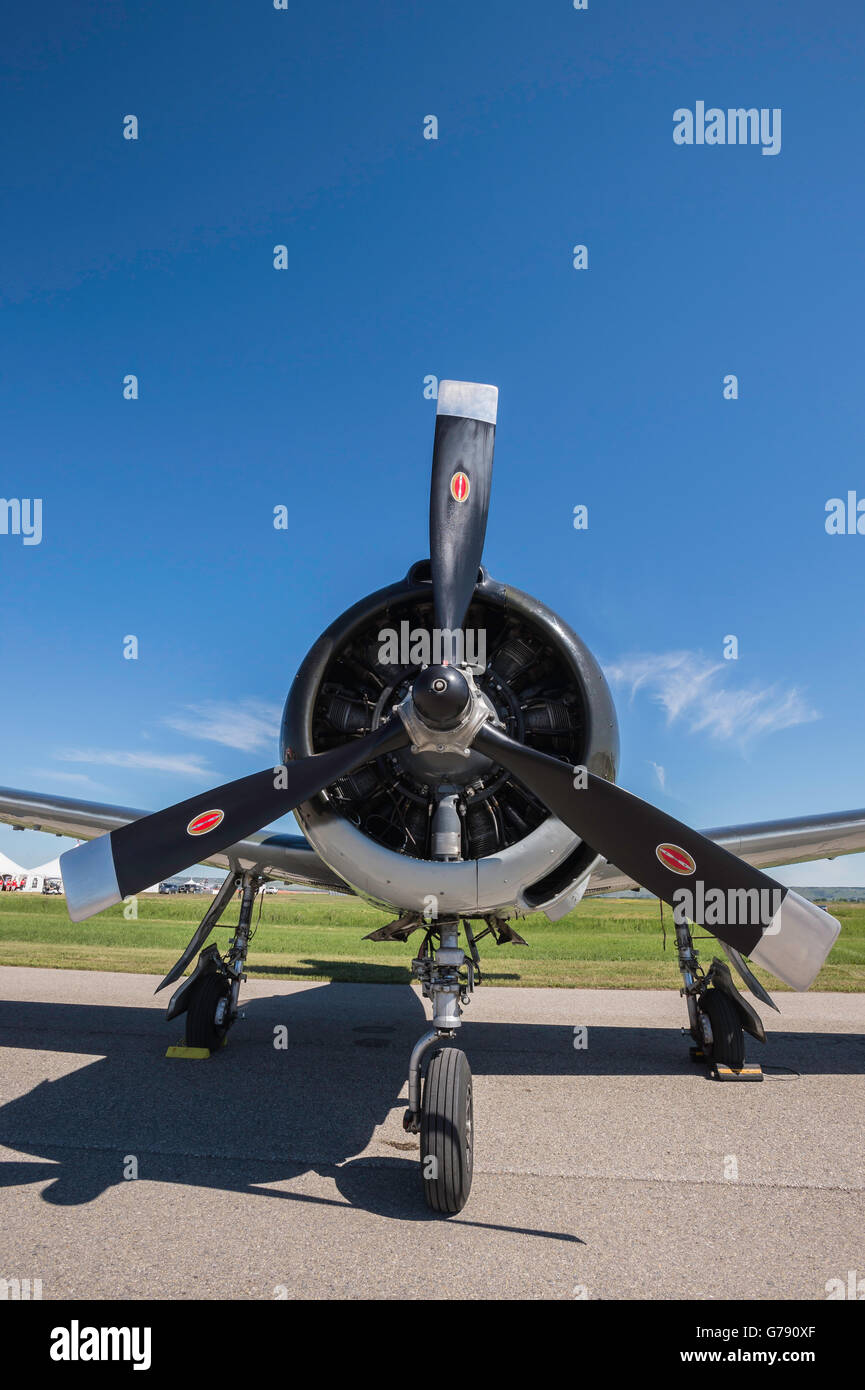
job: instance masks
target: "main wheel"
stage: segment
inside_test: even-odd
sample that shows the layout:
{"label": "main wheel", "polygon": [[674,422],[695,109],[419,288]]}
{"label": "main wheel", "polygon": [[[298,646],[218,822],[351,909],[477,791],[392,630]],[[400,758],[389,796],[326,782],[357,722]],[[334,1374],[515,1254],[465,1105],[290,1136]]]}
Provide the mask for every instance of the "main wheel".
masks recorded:
{"label": "main wheel", "polygon": [[427,1205],[435,1211],[453,1214],[459,1212],[466,1203],[471,1189],[473,1165],[473,1116],[472,1077],[467,1057],[461,1050],[448,1047],[436,1053],[429,1063],[423,1089],[420,1138],[422,1180]]}
{"label": "main wheel", "polygon": [[739,1012],[734,1003],[724,991],[712,987],[702,994],[699,1007],[709,1020],[712,1031],[711,1060],[738,1070],[744,1065],[745,1044],[744,1033]]}
{"label": "main wheel", "polygon": [[185,1041],[188,1047],[208,1048],[212,1051],[221,1046],[228,1029],[227,1009],[224,1010],[224,1020],[217,1025],[215,1016],[220,1000],[227,999],[231,988],[229,980],[221,973],[209,970],[191,988],[187,1013]]}

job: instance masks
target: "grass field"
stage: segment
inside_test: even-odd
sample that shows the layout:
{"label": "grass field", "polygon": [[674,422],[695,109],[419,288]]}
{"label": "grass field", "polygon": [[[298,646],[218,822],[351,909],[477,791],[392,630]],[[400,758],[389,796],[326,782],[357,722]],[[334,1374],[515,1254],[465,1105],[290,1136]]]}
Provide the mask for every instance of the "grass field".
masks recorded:
{"label": "grass field", "polygon": [[[530,944],[496,946],[490,937],[480,945],[484,979],[495,985],[630,988],[679,986],[670,911],[663,913],[668,938],[664,951],[658,903],[647,900],[590,900],[555,925],[539,914],[519,920],[517,928]],[[3,964],[166,974],[184,949],[210,899],[200,896],[138,898],[138,920],[126,920],[120,905],[83,924],[69,922],[63,897],[0,894],[0,960]],[[319,894],[265,896],[247,967],[250,978],[279,978],[350,982],[404,983],[410,979],[410,961],[422,939],[418,932],[405,945],[364,941],[363,936],[388,920],[388,916],[357,899]],[[832,910],[842,923],[841,934],[813,988],[820,990],[865,991],[865,904],[837,904]],[[715,941],[697,941],[704,965],[720,950]],[[755,971],[770,989],[785,989],[767,972]],[[220,925],[214,938],[223,949],[230,929]],[[236,922],[236,908],[229,909],[223,921]]]}

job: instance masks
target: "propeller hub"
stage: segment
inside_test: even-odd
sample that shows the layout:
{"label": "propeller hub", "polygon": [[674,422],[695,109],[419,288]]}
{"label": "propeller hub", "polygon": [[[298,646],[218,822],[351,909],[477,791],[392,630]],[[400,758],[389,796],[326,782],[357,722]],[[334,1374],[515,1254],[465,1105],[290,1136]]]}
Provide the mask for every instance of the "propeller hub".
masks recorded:
{"label": "propeller hub", "polygon": [[421,672],[414,681],[411,694],[413,704],[420,718],[431,728],[445,730],[455,728],[466,714],[471,704],[471,693],[468,682],[462,672],[454,666],[432,665]]}

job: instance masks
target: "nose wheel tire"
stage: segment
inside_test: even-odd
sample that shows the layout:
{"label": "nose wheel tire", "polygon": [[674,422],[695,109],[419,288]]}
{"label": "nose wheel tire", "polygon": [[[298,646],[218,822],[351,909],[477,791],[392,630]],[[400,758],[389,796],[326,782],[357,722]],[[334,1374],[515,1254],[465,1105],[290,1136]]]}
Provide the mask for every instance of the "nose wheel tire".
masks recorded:
{"label": "nose wheel tire", "polygon": [[723,991],[716,988],[710,988],[703,993],[699,1003],[700,1010],[708,1019],[711,1026],[712,1036],[711,1048],[707,1050],[712,1061],[739,1070],[744,1065],[745,1047],[744,1032],[739,1012],[733,1002]]}
{"label": "nose wheel tire", "polygon": [[471,1191],[473,1164],[473,1113],[472,1078],[468,1059],[463,1051],[447,1047],[436,1053],[429,1062],[423,1090],[420,1137],[422,1183],[427,1204],[434,1211],[452,1214],[459,1212],[465,1205]]}
{"label": "nose wheel tire", "polygon": [[[185,1040],[188,1047],[208,1048],[212,1051],[221,1046],[228,1029],[229,1020],[227,1003],[231,988],[229,980],[220,972],[210,971],[202,976],[199,982],[192,987],[187,1012]],[[223,999],[227,1002],[222,1011],[222,1022],[216,1023],[216,1010]]]}

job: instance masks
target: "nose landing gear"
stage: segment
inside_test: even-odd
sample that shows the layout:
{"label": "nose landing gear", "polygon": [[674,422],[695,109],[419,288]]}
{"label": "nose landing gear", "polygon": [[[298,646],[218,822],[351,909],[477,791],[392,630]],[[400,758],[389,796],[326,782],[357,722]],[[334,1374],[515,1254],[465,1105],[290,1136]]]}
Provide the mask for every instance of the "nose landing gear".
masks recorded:
{"label": "nose landing gear", "polygon": [[[473,1093],[471,1071],[466,1054],[456,1047],[440,1045],[454,1039],[461,1024],[461,1005],[467,1005],[474,982],[474,961],[467,962],[459,943],[459,918],[443,919],[429,928],[419,955],[412,963],[412,973],[421,983],[424,996],[432,1001],[433,1027],[416,1043],[409,1064],[409,1107],[403,1119],[405,1131],[420,1135],[421,1176],[426,1204],[436,1212],[454,1214],[463,1209],[471,1190],[473,1167]],[[440,943],[433,952],[432,937],[437,933]],[[430,1053],[425,1077],[422,1082],[423,1065]],[[461,968],[466,967],[467,979],[460,979]]]}

